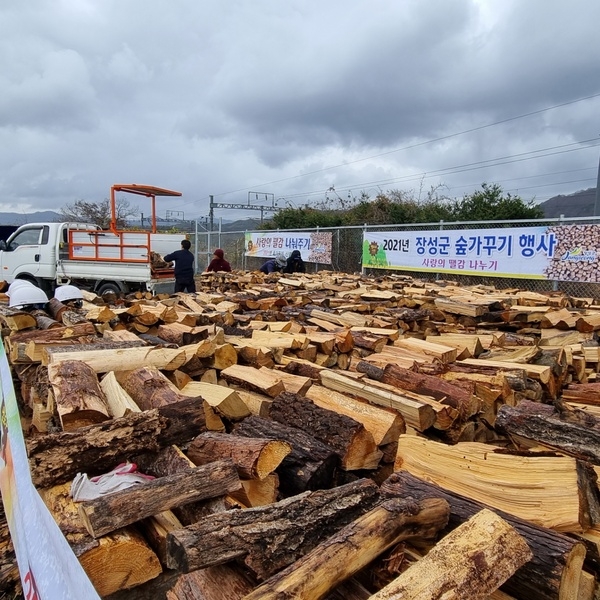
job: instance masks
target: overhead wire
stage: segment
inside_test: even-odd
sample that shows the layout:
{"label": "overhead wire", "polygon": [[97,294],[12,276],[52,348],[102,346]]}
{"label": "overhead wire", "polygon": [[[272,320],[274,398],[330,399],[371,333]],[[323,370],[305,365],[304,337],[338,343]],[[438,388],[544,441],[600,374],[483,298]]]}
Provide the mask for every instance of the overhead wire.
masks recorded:
{"label": "overhead wire", "polygon": [[[327,171],[332,170],[403,151],[408,150],[486,129],[492,127],[540,114],[552,110],[588,100],[595,98],[600,97],[600,92],[594,94],[557,104],[545,108],[532,111],[483,125],[471,128],[458,132],[412,144],[399,148],[354,160],[292,176],[258,184],[259,187],[281,183],[321,173]],[[251,190],[250,186],[231,191],[214,194],[214,197],[220,197],[232,194]],[[464,171],[456,171],[449,173],[443,173],[459,167],[450,167],[432,172],[428,172],[427,178],[433,176],[433,173],[448,175]],[[309,196],[316,192],[307,192],[299,194],[287,195],[286,197],[294,197]],[[200,201],[196,199],[176,205],[177,207],[187,205],[191,203]],[[471,164],[475,165],[499,159],[489,159],[489,160]],[[528,154],[532,152],[542,152],[550,148],[523,153],[521,154]],[[349,187],[360,187],[364,184],[355,184]],[[388,181],[400,181],[404,178],[397,178]],[[507,163],[490,164],[486,166],[494,166]],[[523,160],[527,160],[538,157],[523,158]],[[575,142],[574,144],[586,143],[585,142]],[[205,200],[209,197],[204,197],[199,200]],[[377,183],[385,183],[386,179],[382,181]],[[477,168],[485,168],[483,165]],[[549,155],[543,155],[539,157],[548,156]],[[251,186],[256,188],[256,185]]]}

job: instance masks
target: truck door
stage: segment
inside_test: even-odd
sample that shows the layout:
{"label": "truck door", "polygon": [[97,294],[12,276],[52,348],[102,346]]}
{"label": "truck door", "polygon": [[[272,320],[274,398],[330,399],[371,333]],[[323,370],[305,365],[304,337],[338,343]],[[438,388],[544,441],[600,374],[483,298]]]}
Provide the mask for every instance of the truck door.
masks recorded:
{"label": "truck door", "polygon": [[28,275],[37,276],[43,259],[42,254],[44,244],[47,248],[49,233],[49,225],[33,225],[27,226],[22,227],[7,240],[6,249],[1,252],[1,259],[2,271],[1,278],[7,281],[11,282],[20,275]]}

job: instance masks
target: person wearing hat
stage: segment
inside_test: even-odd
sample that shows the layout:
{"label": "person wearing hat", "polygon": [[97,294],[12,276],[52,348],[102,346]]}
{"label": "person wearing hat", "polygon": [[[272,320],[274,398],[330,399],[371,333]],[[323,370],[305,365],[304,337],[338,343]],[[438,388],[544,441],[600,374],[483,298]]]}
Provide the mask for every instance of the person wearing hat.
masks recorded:
{"label": "person wearing hat", "polygon": [[269,274],[275,272],[281,272],[286,265],[286,257],[282,254],[278,254],[277,256],[268,260],[261,266],[259,270],[265,274]]}
{"label": "person wearing hat", "polygon": [[299,250],[294,250],[288,258],[285,266],[282,272],[289,274],[298,272],[301,273],[306,273],[306,267]]}
{"label": "person wearing hat", "polygon": [[231,272],[231,266],[229,262],[224,259],[224,251],[218,247],[213,254],[213,258],[205,271],[209,272],[226,271]]}
{"label": "person wearing hat", "polygon": [[174,273],[175,275],[175,284],[174,293],[183,292],[193,293],[196,292],[194,277],[194,255],[190,250],[191,244],[189,240],[185,239],[181,241],[181,249],[166,255],[162,258],[167,262],[175,261]]}

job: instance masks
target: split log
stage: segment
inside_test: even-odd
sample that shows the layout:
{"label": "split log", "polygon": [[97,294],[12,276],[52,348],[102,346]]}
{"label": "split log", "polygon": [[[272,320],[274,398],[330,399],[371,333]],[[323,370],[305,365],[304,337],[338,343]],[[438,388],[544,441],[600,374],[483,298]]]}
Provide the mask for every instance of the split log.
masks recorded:
{"label": "split log", "polygon": [[[134,461],[142,472],[157,477],[166,477],[194,469],[195,465],[175,444],[161,450],[157,453],[148,453],[136,456]],[[229,508],[226,496],[197,502],[188,503],[172,509],[173,514],[184,526],[195,522],[210,514],[223,511]],[[172,528],[165,532],[164,538],[161,542],[163,551],[161,559],[164,555],[167,534]]]}
{"label": "split log", "polygon": [[[372,377],[384,383],[396,386],[397,388],[430,396],[442,403],[451,406],[459,411],[460,420],[465,421],[478,413],[481,407],[479,401],[465,389],[437,377],[412,371],[390,363],[384,368],[380,378]],[[378,374],[372,371],[367,373],[368,377]],[[361,362],[357,370],[361,370]]]}
{"label": "split log", "polygon": [[515,407],[505,406],[500,408],[496,420],[496,427],[502,432],[512,435],[517,435],[537,442],[543,445],[560,451],[565,454],[600,465],[600,419],[592,414],[578,409],[571,409],[563,404],[558,404],[560,411],[555,406],[524,400]]}
{"label": "split log", "polygon": [[273,399],[265,395],[250,391],[241,389],[236,389],[238,394],[252,415],[268,418]]}
{"label": "split log", "polygon": [[151,367],[142,367],[134,370],[116,373],[116,378],[122,387],[142,410],[149,410],[181,401],[189,396],[175,390],[169,381],[158,369]]}
{"label": "split log", "polygon": [[396,600],[405,599],[434,600],[444,596],[464,600],[483,600],[509,578],[514,572],[531,558],[532,554],[524,539],[505,521],[490,510],[484,509],[469,520],[447,535],[422,559],[413,565],[396,579],[371,597],[371,600]]}
{"label": "split log", "polygon": [[48,377],[53,389],[56,408],[63,431],[69,431],[84,426],[101,422],[110,418],[108,403],[105,395],[101,388],[94,370],[86,364],[80,361],[65,361],[48,367]]}
{"label": "split log", "polygon": [[166,592],[165,600],[239,600],[251,591],[255,583],[249,574],[241,568],[234,564],[224,564],[210,567],[179,576],[175,585]]}
{"label": "split log", "polygon": [[311,401],[299,395],[285,392],[275,398],[270,410],[271,419],[302,430],[324,443],[329,444],[339,455],[341,462],[341,467],[346,470],[376,469],[383,454],[378,449],[372,435],[357,421],[349,417],[318,406]]}
{"label": "split log", "polygon": [[198,399],[187,399],[178,403],[149,411],[129,414],[120,418],[81,428],[72,432],[51,433],[34,437],[27,440],[27,447],[33,482],[37,487],[46,487],[72,480],[78,472],[84,472],[91,476],[108,472],[117,464],[125,462],[130,456],[156,450],[174,444],[185,444],[202,432],[207,430],[202,401]]}
{"label": "split log", "polygon": [[[111,371],[119,371],[126,364],[128,369],[134,369],[146,366],[167,370],[175,370],[182,366],[191,358],[184,348],[175,349],[151,347],[141,346],[112,349],[90,349],[83,351],[53,351],[49,348],[45,348],[42,354],[42,364],[46,365],[66,360],[81,360],[87,363],[98,373],[103,373]],[[49,331],[59,331],[55,329]],[[144,342],[140,340],[140,345]]]}
{"label": "split log", "polygon": [[447,523],[449,510],[447,502],[441,499],[429,499],[418,502],[393,499],[383,503],[318,545],[312,551],[266,581],[243,599],[246,600],[275,600],[282,597],[320,600],[339,584],[349,578],[393,545],[410,538],[433,538]]}
{"label": "split log", "polygon": [[240,489],[241,485],[234,464],[227,460],[219,460],[206,465],[173,475],[152,480],[146,483],[91,500],[79,503],[78,512],[90,535],[96,538],[155,514],[187,503],[223,495]]}
{"label": "split log", "polygon": [[221,416],[234,421],[240,420],[251,414],[248,408],[236,390],[219,385],[208,383],[195,381],[191,381],[181,389],[181,394],[185,396],[196,397],[200,396]]}
{"label": "split log", "polygon": [[[283,370],[277,370],[277,375],[282,381],[286,392],[288,392],[305,396],[312,384],[312,379],[309,377],[292,374]],[[263,367],[259,370],[262,372],[267,371],[266,367]]]}
{"label": "split log", "polygon": [[106,397],[111,416],[116,417],[123,417],[128,411],[137,412],[141,410],[131,397],[121,386],[117,380],[114,372],[109,372],[104,375],[100,381],[100,386]]}
{"label": "split log", "polygon": [[347,416],[361,423],[372,435],[376,445],[381,446],[398,441],[399,435],[406,432],[406,426],[401,415],[390,409],[374,406],[366,402],[357,400],[343,394],[316,384],[308,390],[306,397],[322,408]]}
{"label": "split log", "polygon": [[10,330],[15,332],[33,328],[36,327],[36,321],[34,316],[27,312],[10,308],[6,306],[0,306],[0,321],[6,324],[6,325]]}
{"label": "split log", "polygon": [[259,506],[263,506],[274,503],[278,500],[279,492],[279,478],[277,474],[273,473],[262,479],[241,479],[242,488],[240,491],[232,493],[231,497],[246,508]]}
{"label": "split log", "polygon": [[[396,470],[404,469],[416,476],[428,480],[456,493],[462,494],[487,505],[532,522],[538,525],[562,531],[582,531],[597,523],[598,508],[595,475],[585,464],[570,457],[531,452],[527,453],[512,454],[488,444],[464,442],[452,446],[404,434],[399,440],[397,457],[395,465]],[[505,490],[517,488],[518,494],[507,494]]]}
{"label": "split log", "polygon": [[378,405],[395,409],[401,414],[407,424],[420,431],[424,431],[435,423],[435,412],[431,406],[426,403],[416,401],[399,393],[392,393],[358,381],[353,380],[346,376],[325,370],[320,373],[322,384],[326,387],[361,398]]}
{"label": "split log", "polygon": [[273,472],[281,462],[292,450],[291,446],[286,442],[271,440],[267,440],[263,438],[243,438],[228,434],[222,434],[211,432],[206,432],[196,437],[190,444],[187,451],[187,456],[197,465],[204,465],[213,461],[217,457],[226,458],[233,461],[241,478],[250,479],[263,479]]}
{"label": "split log", "polygon": [[226,368],[237,364],[238,358],[237,352],[233,345],[226,343],[216,345],[213,353],[208,357],[206,359],[205,363],[211,368],[219,370],[226,369]]}
{"label": "split log", "polygon": [[267,372],[250,367],[241,365],[233,365],[222,370],[221,375],[225,380],[239,385],[250,390],[265,394],[273,398],[286,390],[282,381],[275,372]]}
{"label": "split log", "polygon": [[600,405],[600,383],[595,382],[593,383],[589,383],[569,384],[562,391],[562,399],[568,401],[596,405]]}
{"label": "split log", "polygon": [[267,419],[255,416],[251,416],[234,426],[232,434],[250,438],[257,437],[284,441],[290,444],[293,452],[286,456],[276,471],[280,478],[280,488],[283,496],[290,496],[310,490],[330,488],[334,485],[336,472],[339,465],[339,456],[330,446],[319,441],[302,430]]}
{"label": "split log", "polygon": [[163,571],[158,559],[141,534],[131,527],[124,528],[97,540],[90,537],[83,524],[78,517],[77,506],[69,495],[70,483],[67,483],[39,491],[41,496],[89,578],[99,594],[103,596],[111,594],[119,590],[135,587],[158,576]]}
{"label": "split log", "polygon": [[321,542],[373,508],[379,501],[378,486],[365,478],[355,482],[327,490],[304,493],[267,506],[216,514],[186,528],[172,533],[168,536],[168,567],[187,572],[239,558],[261,579],[265,579],[287,566],[314,548]]}
{"label": "split log", "polygon": [[[502,589],[510,594],[530,600],[560,600],[566,598],[576,598],[578,580],[586,553],[584,545],[565,535],[518,518],[496,509],[498,514],[512,526],[526,541],[533,553],[532,559],[524,565],[503,585]],[[419,500],[427,498],[443,498],[450,504],[450,516],[448,529],[452,530],[472,517],[486,506],[474,500],[447,490],[412,475],[406,471],[400,471],[393,474],[382,483],[381,490],[384,497],[409,497]]]}

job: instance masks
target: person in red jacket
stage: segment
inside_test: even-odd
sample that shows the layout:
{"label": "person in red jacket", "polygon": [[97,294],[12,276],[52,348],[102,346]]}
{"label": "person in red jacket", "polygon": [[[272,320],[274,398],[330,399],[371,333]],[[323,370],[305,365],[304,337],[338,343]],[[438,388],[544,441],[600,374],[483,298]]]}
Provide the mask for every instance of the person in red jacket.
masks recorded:
{"label": "person in red jacket", "polygon": [[214,257],[211,261],[206,270],[207,272],[214,271],[214,272],[221,271],[231,271],[231,266],[229,262],[224,259],[224,251],[219,248],[214,251],[213,255]]}

